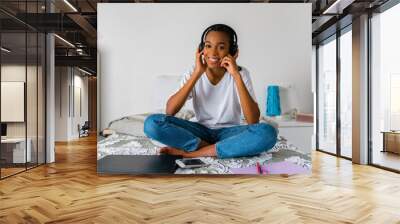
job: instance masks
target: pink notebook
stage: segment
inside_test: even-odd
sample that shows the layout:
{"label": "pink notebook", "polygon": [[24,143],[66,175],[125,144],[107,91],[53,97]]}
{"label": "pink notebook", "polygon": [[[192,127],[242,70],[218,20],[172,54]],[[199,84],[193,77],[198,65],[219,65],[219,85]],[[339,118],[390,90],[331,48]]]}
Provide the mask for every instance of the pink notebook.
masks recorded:
{"label": "pink notebook", "polygon": [[[306,168],[290,162],[282,161],[284,162],[280,162],[270,163],[261,167],[263,172],[263,174],[286,174],[290,175],[295,174],[308,174],[312,171]],[[258,174],[256,165],[255,167],[235,168],[231,168],[232,173],[235,174]]]}

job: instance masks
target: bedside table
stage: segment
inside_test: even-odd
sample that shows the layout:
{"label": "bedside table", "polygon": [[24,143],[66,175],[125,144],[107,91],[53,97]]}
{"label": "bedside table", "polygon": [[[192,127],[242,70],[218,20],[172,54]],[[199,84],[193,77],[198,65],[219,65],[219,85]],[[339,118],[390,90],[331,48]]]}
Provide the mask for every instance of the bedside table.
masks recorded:
{"label": "bedside table", "polygon": [[299,122],[295,120],[284,121],[282,120],[273,120],[278,123],[279,127],[279,136],[282,136],[289,141],[287,142],[290,143],[294,145],[301,151],[305,153],[311,153],[312,145],[312,138],[314,130],[313,123],[303,122]]}

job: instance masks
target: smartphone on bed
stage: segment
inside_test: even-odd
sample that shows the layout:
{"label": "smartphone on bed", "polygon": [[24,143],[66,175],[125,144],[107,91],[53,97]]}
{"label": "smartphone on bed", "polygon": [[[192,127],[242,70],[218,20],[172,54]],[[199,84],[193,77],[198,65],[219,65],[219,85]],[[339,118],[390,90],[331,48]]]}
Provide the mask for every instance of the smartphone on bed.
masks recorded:
{"label": "smartphone on bed", "polygon": [[178,166],[182,168],[197,168],[206,166],[208,165],[201,160],[199,159],[179,159],[175,161]]}

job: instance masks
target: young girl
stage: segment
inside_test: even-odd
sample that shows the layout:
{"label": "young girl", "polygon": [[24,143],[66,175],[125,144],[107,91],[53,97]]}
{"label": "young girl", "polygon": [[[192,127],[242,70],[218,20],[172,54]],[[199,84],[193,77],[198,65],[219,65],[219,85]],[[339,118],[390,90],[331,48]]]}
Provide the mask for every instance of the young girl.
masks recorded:
{"label": "young girl", "polygon": [[[181,155],[185,157],[215,156],[219,158],[227,158],[256,155],[273,147],[277,140],[277,132],[271,125],[259,122],[260,113],[252,85],[249,73],[245,68],[240,67],[235,63],[238,56],[237,39],[235,31],[229,26],[222,24],[216,24],[207,28],[203,33],[200,45],[196,52],[196,62],[193,69],[184,75],[180,89],[173,95],[169,99],[166,106],[166,114],[154,114],[145,119],[144,131],[147,136],[169,146],[160,149],[161,153],[176,155]],[[192,99],[197,122],[192,122],[174,117],[188,99]],[[242,112],[248,125],[239,125]]]}

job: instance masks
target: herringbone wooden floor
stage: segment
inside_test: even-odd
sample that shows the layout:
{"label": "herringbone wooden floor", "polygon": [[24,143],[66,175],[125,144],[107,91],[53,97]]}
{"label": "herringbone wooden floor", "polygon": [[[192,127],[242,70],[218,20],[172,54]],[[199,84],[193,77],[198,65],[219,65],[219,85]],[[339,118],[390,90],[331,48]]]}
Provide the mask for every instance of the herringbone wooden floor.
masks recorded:
{"label": "herringbone wooden floor", "polygon": [[292,176],[288,177],[276,176],[185,176],[154,177],[150,176],[97,176],[96,171],[96,139],[92,137],[67,144],[56,144],[56,163],[40,167],[7,179],[0,181],[0,223],[221,223],[385,223],[400,223],[400,175],[368,166],[353,165],[351,162],[318,152],[313,152],[313,174],[309,176]]}

